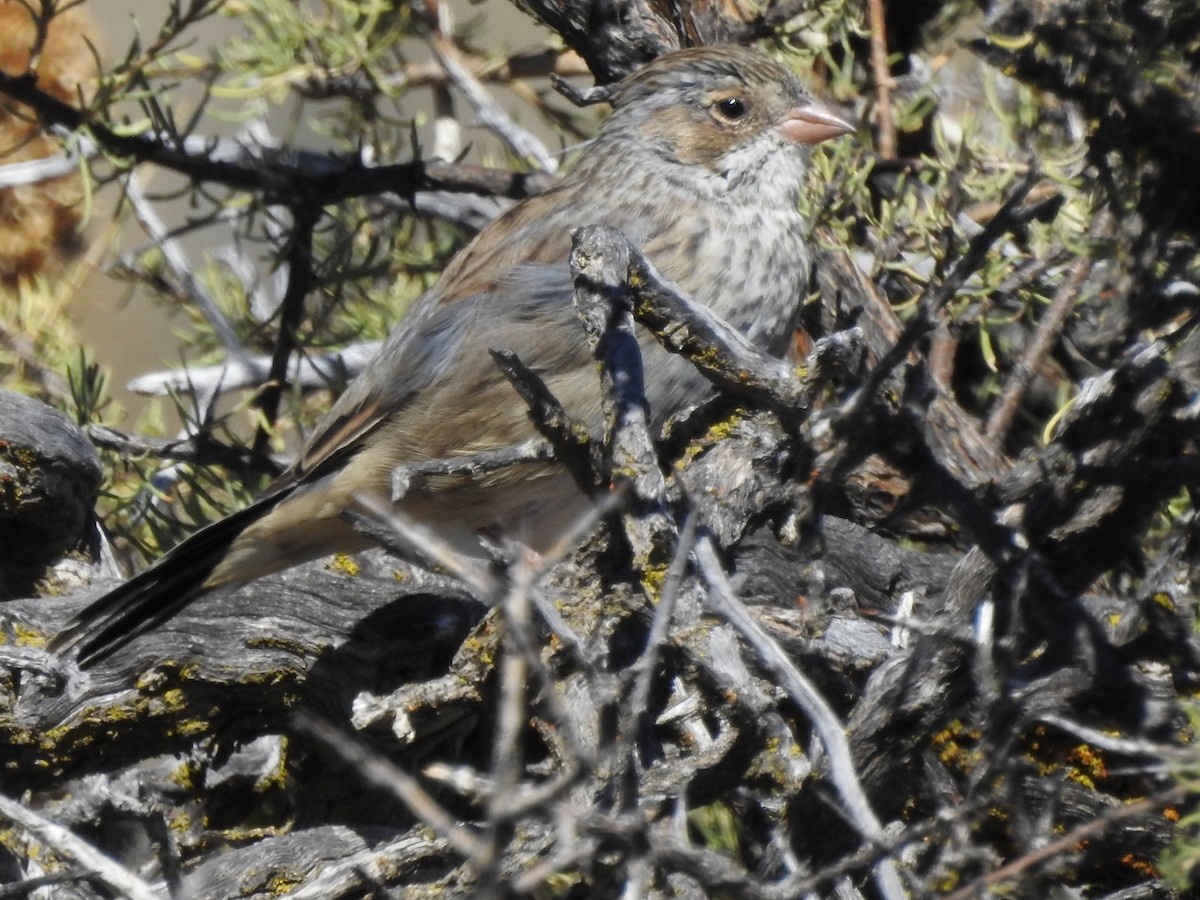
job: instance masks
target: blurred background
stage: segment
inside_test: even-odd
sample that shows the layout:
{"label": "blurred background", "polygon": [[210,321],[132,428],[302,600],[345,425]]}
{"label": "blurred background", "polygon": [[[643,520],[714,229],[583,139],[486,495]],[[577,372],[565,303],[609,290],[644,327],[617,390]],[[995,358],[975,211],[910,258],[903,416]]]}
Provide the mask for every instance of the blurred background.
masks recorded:
{"label": "blurred background", "polygon": [[[126,387],[138,375],[181,366],[179,330],[188,326],[187,317],[161,298],[145,281],[113,270],[112,263],[153,243],[136,218],[120,207],[121,185],[112,183],[100,187],[78,212],[79,241],[71,248],[79,256],[46,259],[45,273],[57,298],[46,309],[69,311],[69,323],[94,362],[110,375],[108,390],[122,414],[113,416],[114,424],[132,429],[153,400]],[[106,67],[126,54],[131,46],[150,43],[166,21],[167,3],[158,8],[135,0],[90,0],[72,11],[82,39],[71,43],[70,52],[85,56],[92,45]],[[516,51],[545,45],[549,35],[511,3],[471,3],[455,0],[437,8],[449,28],[464,25],[492,51]],[[425,149],[448,140],[452,156],[463,152],[467,161],[502,165],[508,162],[496,140],[481,128],[449,136],[435,128],[434,96],[432,91],[414,91],[403,100],[411,115],[416,141]],[[289,148],[323,151],[340,150],[311,116],[312,104],[302,113],[295,101],[267,102],[255,97],[268,130],[285,137]],[[245,35],[246,19],[214,14],[188,26],[180,55],[201,60],[216,56],[229,43]],[[138,173],[146,190],[167,195],[155,200],[154,207],[168,230],[181,229],[194,211],[194,203],[173,175],[144,166]],[[207,101],[204,79],[183,77],[169,80],[171,104],[178,119],[185,119]],[[199,269],[225,237],[211,228],[179,233],[179,246]],[[553,146],[558,139],[518,96],[501,86],[493,92],[507,111]],[[205,115],[195,134],[212,138],[235,138],[246,125],[234,116]],[[416,66],[433,59],[427,41],[409,37],[399,52]],[[180,423],[171,404],[158,401],[152,419],[170,434]],[[7,32],[13,44],[27,43],[33,34],[27,26]],[[18,0],[0,0],[17,20],[28,17]],[[142,114],[132,103],[119,108],[133,121]],[[6,70],[21,71],[19,52]],[[61,330],[69,324],[53,315],[52,327]],[[17,301],[11,296],[0,301],[11,308]],[[74,228],[70,215],[61,224]]]}

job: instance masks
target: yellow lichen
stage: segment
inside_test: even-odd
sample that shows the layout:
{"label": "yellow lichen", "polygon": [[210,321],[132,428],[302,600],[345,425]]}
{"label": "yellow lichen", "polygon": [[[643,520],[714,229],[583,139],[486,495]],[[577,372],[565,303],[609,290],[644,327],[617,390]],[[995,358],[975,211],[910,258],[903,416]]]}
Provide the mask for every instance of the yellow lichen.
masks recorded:
{"label": "yellow lichen", "polygon": [[357,561],[351,556],[347,554],[336,554],[326,566],[327,571],[344,574],[352,577],[358,575],[360,571],[360,567]]}
{"label": "yellow lichen", "polygon": [[934,735],[931,744],[941,764],[964,773],[970,773],[982,760],[982,753],[977,745],[982,733],[976,728],[969,728],[959,720],[954,720]]}
{"label": "yellow lichen", "polygon": [[29,647],[40,648],[45,646],[47,642],[47,638],[44,633],[33,629],[19,623],[14,623],[12,627],[13,635],[16,645],[22,647]]}

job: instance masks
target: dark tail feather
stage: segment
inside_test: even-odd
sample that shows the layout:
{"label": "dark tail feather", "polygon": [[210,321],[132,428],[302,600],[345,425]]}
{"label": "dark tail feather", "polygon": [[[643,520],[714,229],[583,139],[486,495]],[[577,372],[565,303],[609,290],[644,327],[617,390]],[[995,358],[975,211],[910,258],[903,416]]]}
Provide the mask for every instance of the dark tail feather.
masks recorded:
{"label": "dark tail feather", "polygon": [[49,650],[62,651],[74,647],[81,667],[88,667],[102,660],[138,636],[172,617],[208,590],[204,583],[242,531],[277,505],[290,492],[281,491],[262,498],[248,507],[203,528],[167,553],[149,568],[104,595],[76,614],[50,644]]}

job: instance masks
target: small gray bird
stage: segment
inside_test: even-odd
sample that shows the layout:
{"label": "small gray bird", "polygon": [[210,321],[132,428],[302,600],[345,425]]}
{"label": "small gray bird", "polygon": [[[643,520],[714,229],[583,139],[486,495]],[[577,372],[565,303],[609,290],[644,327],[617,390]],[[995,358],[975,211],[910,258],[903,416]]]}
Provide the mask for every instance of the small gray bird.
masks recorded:
{"label": "small gray bird", "polygon": [[[620,83],[612,95],[613,112],[569,174],[551,188],[516,205],[492,222],[458,255],[315,429],[293,466],[254,504],[200,530],[141,573],[83,609],[56,640],[56,646],[77,645],[82,665],[97,661],[215,587],[240,583],[329,553],[358,551],[370,543],[342,517],[364,493],[389,497],[392,471],[401,464],[499,449],[536,437],[524,403],[494,364],[489,348],[509,349],[541,376],[568,413],[599,433],[602,422],[599,380],[575,309],[568,260],[571,229],[588,224],[614,225],[641,248],[659,272],[773,354],[785,351],[810,271],[805,224],[797,209],[810,145],[851,132],[852,127],[816,101],[789,70],[752,49],[712,45],[662,56]],[[521,535],[533,548],[548,545],[587,504],[562,466],[544,462],[521,464],[474,478],[439,482],[404,496],[400,508],[470,554],[482,530],[499,528]],[[692,366],[647,337],[641,339],[647,397],[655,426],[710,390]]]}

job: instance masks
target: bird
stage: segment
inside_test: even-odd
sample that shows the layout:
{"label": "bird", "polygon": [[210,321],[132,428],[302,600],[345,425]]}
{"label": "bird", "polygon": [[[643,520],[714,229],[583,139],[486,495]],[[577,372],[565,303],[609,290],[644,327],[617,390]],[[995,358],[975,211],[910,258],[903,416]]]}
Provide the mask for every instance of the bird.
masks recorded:
{"label": "bird", "polygon": [[[611,112],[564,178],[497,216],[459,252],[310,434],[294,463],[252,504],[195,532],[142,572],[83,608],[60,632],[51,649],[74,651],[81,666],[92,665],[215,588],[239,584],[327,554],[359,551],[372,544],[344,515],[364,493],[389,498],[392,473],[400,465],[501,449],[537,437],[524,402],[496,366],[489,349],[507,349],[538,374],[570,415],[599,434],[603,423],[600,383],[573,298],[569,258],[572,229],[590,224],[616,227],[650,260],[658,272],[773,355],[784,355],[806,290],[810,264],[805,221],[798,209],[812,145],[853,132],[853,126],[814,96],[790,69],[757,50],[733,45],[708,45],[664,54],[610,87]],[[481,555],[478,536],[493,528],[516,532],[533,548],[560,534],[588,503],[562,465],[541,460],[470,478],[446,479],[406,493],[398,508],[469,554]],[[690,363],[641,335],[645,389],[653,428],[712,390]]]}

